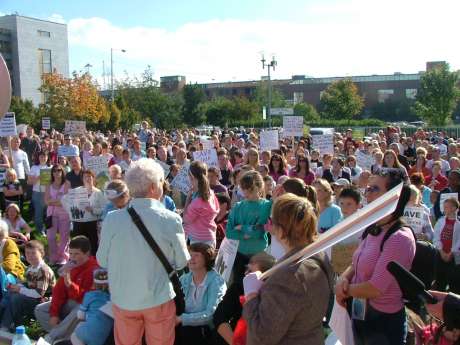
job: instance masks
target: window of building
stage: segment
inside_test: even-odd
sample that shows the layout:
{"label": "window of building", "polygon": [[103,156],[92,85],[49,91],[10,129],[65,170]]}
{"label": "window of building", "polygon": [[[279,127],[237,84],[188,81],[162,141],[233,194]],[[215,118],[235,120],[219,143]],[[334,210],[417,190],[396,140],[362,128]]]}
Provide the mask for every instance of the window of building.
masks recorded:
{"label": "window of building", "polygon": [[293,94],[293,98],[294,104],[300,103],[303,102],[304,98],[304,93],[302,92],[294,92]]}
{"label": "window of building", "polygon": [[412,100],[416,98],[417,93],[417,89],[406,89],[405,91],[406,97],[407,99],[411,99]]}
{"label": "window of building", "polygon": [[378,101],[379,103],[383,103],[387,100],[394,94],[394,90],[392,89],[382,89],[377,91]]}
{"label": "window of building", "polygon": [[51,35],[49,31],[39,30],[38,31],[38,36],[43,37],[48,37],[48,39]]}
{"label": "window of building", "polygon": [[40,49],[38,50],[39,56],[39,60],[40,74],[51,73],[52,69],[51,50],[45,49]]}

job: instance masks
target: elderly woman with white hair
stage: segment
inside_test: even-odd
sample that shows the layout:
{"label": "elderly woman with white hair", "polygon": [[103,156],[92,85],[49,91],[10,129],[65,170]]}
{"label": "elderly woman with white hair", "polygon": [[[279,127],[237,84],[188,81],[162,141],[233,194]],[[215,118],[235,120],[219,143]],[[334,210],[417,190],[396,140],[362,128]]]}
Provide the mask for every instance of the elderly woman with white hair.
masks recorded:
{"label": "elderly woman with white hair", "polygon": [[173,288],[165,269],[144,238],[130,216],[129,209],[135,211],[168,260],[177,271],[185,267],[189,258],[181,219],[179,215],[166,209],[160,201],[163,193],[164,172],[159,164],[150,159],[143,158],[135,162],[127,172],[125,178],[132,199],[126,208],[109,212],[103,223],[100,244],[97,256],[99,264],[108,269],[109,282],[115,322],[114,335],[117,344],[140,344],[145,330],[146,344],[173,344],[176,322],[176,314]]}
{"label": "elderly woman with white hair", "polygon": [[23,280],[24,276],[24,266],[20,258],[20,252],[18,247],[14,241],[8,237],[8,224],[4,221],[0,219],[0,254],[2,259],[0,273],[1,293],[3,294],[6,290],[7,284],[16,284],[16,280]]}

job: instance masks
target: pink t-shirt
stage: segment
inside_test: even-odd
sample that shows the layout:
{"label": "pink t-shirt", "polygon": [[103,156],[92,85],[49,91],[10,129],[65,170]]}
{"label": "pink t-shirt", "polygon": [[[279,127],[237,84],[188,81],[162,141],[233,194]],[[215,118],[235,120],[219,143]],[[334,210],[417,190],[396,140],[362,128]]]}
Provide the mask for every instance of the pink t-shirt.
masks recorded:
{"label": "pink t-shirt", "polygon": [[384,244],[382,252],[380,246],[385,233],[383,230],[378,236],[369,235],[360,244],[353,256],[353,266],[356,271],[351,283],[356,283],[369,282],[382,293],[381,297],[369,300],[370,305],[377,310],[386,313],[393,313],[397,312],[403,308],[402,293],[397,282],[391,274],[386,269],[388,262],[395,261],[410,270],[415,253],[416,246],[414,237],[409,228],[402,228],[390,236]]}

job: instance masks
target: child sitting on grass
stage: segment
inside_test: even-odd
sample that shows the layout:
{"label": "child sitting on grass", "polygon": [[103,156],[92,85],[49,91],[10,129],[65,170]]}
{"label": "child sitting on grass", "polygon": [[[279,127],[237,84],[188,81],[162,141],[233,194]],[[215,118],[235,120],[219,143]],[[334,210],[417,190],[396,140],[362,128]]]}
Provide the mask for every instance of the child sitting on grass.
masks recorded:
{"label": "child sitting on grass", "polygon": [[8,224],[9,232],[9,236],[19,245],[28,242],[30,239],[30,234],[32,230],[22,217],[18,205],[15,204],[11,204],[6,207],[4,218],[5,222]]}

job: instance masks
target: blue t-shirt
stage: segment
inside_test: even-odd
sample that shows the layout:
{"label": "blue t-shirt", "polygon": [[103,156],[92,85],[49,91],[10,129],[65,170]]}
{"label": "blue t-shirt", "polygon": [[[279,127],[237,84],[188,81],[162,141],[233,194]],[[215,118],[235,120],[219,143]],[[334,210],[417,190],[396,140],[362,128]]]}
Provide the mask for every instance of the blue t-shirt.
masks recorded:
{"label": "blue t-shirt", "polygon": [[318,226],[318,233],[323,233],[325,232],[338,223],[339,223],[343,216],[340,207],[334,204],[331,204],[331,205],[322,211],[319,217]]}

